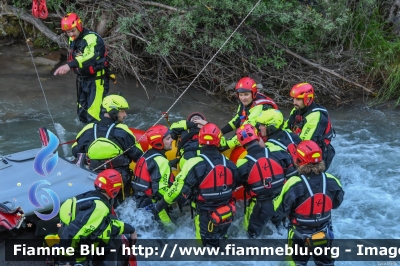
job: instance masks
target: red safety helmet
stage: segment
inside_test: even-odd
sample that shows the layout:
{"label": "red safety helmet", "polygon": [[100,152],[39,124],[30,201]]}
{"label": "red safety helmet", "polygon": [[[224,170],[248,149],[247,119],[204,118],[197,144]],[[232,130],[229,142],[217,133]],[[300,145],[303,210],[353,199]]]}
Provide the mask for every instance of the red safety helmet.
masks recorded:
{"label": "red safety helmet", "polygon": [[94,185],[96,189],[106,193],[112,198],[115,198],[118,194],[119,192],[122,187],[122,178],[121,174],[117,171],[113,169],[106,169],[99,173],[96,178],[94,182]]}
{"label": "red safety helmet", "polygon": [[199,144],[202,145],[215,146],[219,147],[222,134],[220,130],[215,124],[211,123],[208,123],[202,127],[199,132]]}
{"label": "red safety helmet", "polygon": [[291,144],[288,146],[288,150],[290,153],[295,163],[299,166],[306,164],[313,164],[318,163],[322,161],[322,151],[321,149],[314,141],[310,140],[305,140],[301,142],[296,146],[295,144]]}
{"label": "red safety helmet", "polygon": [[314,99],[314,90],[311,84],[307,83],[300,83],[293,86],[290,92],[290,96],[293,98],[296,98],[303,99],[305,106],[310,106]]}
{"label": "red safety helmet", "polygon": [[254,140],[259,140],[257,129],[250,124],[246,124],[241,126],[236,130],[236,134],[239,141],[242,146],[243,146]]}
{"label": "red safety helmet", "polygon": [[252,94],[253,99],[255,99],[258,91],[256,82],[251,78],[249,77],[245,77],[241,79],[240,79],[236,85],[235,87],[238,97],[240,92],[251,92]]}
{"label": "red safety helmet", "polygon": [[75,13],[67,13],[61,20],[61,28],[63,31],[67,31],[72,29],[76,27],[81,33],[83,30],[83,25],[81,20],[77,14]]}
{"label": "red safety helmet", "polygon": [[162,125],[155,125],[148,129],[146,133],[148,142],[151,147],[155,149],[159,149],[160,150],[164,148],[164,146],[163,139],[169,134],[171,134],[171,132],[166,126]]}

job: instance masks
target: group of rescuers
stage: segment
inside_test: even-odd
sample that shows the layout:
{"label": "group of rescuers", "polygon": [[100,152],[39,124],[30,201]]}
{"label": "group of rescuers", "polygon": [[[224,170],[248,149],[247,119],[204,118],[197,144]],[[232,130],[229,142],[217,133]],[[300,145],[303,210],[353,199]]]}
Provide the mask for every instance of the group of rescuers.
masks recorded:
{"label": "group of rescuers", "polygon": [[[236,202],[232,193],[242,185],[248,197],[244,199],[245,211],[243,226],[249,238],[258,238],[269,221],[278,226],[287,218],[289,245],[311,248],[332,246],[333,235],[331,210],[338,208],[343,200],[344,192],[338,179],[326,172],[336,152],[330,143],[335,134],[327,110],[314,101],[315,95],[313,86],[309,83],[295,84],[290,91],[294,106],[287,121],[272,99],[258,92],[256,81],[249,77],[243,77],[237,82],[235,89],[240,102],[235,116],[222,129],[210,122],[199,112],[191,114],[188,118],[174,123],[168,128],[163,125],[154,125],[144,133],[150,147],[145,153],[138,141],[124,122],[129,105],[125,98],[119,95],[105,95],[105,68],[98,67],[95,60],[87,59],[93,56],[93,46],[87,43],[103,40],[98,35],[84,28],[78,16],[71,12],[62,19],[62,29],[69,35],[72,54],[70,62],[56,70],[56,74],[63,74],[72,68],[78,74],[77,83],[78,91],[82,97],[78,99],[78,116],[86,125],[78,134],[71,151],[75,157],[86,155],[90,161],[89,168],[99,174],[94,183],[95,190],[77,196],[63,203],[60,210],[61,226],[59,232],[60,246],[67,247],[90,242],[99,245],[108,246],[122,234],[129,234],[132,244],[136,242],[137,234],[135,228],[117,219],[112,210],[129,196],[133,196],[138,206],[152,212],[155,219],[168,230],[173,223],[168,212],[176,201],[180,206],[189,205],[193,214],[196,238],[205,246],[219,246],[219,240],[225,238],[236,213]],[[236,165],[222,154],[225,150],[240,146],[247,150],[247,155],[237,161]],[[328,255],[312,256],[317,265],[334,265],[334,260]],[[311,255],[291,255],[292,265],[306,265]],[[164,153],[172,149],[173,140],[177,141],[177,159],[169,161]],[[79,101],[86,97],[95,100],[88,104]],[[237,133],[229,139],[222,136],[233,131]],[[101,105],[91,109],[91,105],[100,99]],[[128,167],[132,161],[136,163],[134,172]],[[181,169],[176,177],[171,171],[175,168]],[[106,255],[99,263],[109,260]],[[102,56],[104,51],[96,52]]]}

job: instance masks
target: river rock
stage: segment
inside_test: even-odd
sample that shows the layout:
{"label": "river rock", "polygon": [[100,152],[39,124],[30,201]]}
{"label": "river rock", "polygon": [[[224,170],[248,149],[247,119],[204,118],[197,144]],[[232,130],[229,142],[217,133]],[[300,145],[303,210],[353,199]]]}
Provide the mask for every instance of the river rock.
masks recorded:
{"label": "river rock", "polygon": [[394,0],[390,8],[389,15],[387,19],[388,21],[389,22],[393,24],[393,32],[398,35],[400,35],[400,0]]}
{"label": "river rock", "polygon": [[60,61],[60,54],[58,53],[51,53],[41,56],[35,57],[35,62],[39,64],[50,65],[54,66],[58,64]]}

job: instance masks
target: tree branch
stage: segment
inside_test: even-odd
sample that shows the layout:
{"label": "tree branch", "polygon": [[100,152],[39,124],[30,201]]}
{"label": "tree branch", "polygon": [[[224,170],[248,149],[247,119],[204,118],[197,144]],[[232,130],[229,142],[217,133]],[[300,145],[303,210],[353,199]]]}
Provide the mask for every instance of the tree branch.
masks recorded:
{"label": "tree branch", "polygon": [[180,10],[180,9],[169,6],[159,3],[151,1],[141,1],[141,2],[143,5],[154,6],[177,12],[186,13],[186,11]]}
{"label": "tree branch", "polygon": [[60,47],[67,48],[67,44],[64,38],[54,33],[49,29],[47,27],[41,20],[34,17],[23,10],[9,5],[0,5],[0,16],[9,15],[18,17],[23,20],[30,23],[36,27],[41,33],[51,40],[59,45]]}
{"label": "tree branch", "polygon": [[362,85],[347,78],[342,76],[334,71],[312,62],[305,58],[295,53],[279,44],[266,40],[267,41],[272,45],[278,48],[283,50],[294,57],[299,59],[307,64],[308,64],[321,70],[339,78],[358,87],[359,87],[372,94],[376,94],[370,89],[369,89]]}

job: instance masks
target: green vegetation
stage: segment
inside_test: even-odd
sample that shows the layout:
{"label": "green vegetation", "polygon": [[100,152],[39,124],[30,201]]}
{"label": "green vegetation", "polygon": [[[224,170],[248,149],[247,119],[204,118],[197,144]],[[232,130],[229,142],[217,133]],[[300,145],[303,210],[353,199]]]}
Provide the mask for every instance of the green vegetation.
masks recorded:
{"label": "green vegetation", "polygon": [[[303,81],[311,82],[315,85],[318,95],[327,95],[341,103],[343,98],[358,97],[363,90],[358,84],[373,90],[372,96],[378,96],[372,103],[378,103],[395,98],[400,101],[400,65],[398,61],[400,50],[400,41],[387,20],[390,8],[394,1],[382,0],[262,0],[257,7],[224,47],[208,68],[199,78],[200,83],[208,85],[193,85],[212,94],[224,94],[231,83],[244,75],[259,73],[266,88],[264,92],[274,97],[279,102],[285,102],[288,89],[294,84]],[[83,19],[85,26],[93,28],[99,20],[103,10],[113,15],[113,20],[108,23],[108,37],[124,35],[124,38],[110,39],[109,44],[114,66],[122,73],[130,74],[145,80],[157,80],[161,85],[180,90],[184,88],[224,43],[257,2],[256,0],[167,0],[142,3],[125,0],[117,1],[111,6],[107,1],[96,1],[89,3],[73,1],[46,0],[49,12],[57,10],[61,14],[60,6],[67,12],[77,12]],[[29,9],[30,0],[13,0],[14,5],[22,8]],[[341,78],[327,73],[322,66],[342,76],[354,82],[350,83]]]}

